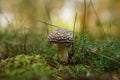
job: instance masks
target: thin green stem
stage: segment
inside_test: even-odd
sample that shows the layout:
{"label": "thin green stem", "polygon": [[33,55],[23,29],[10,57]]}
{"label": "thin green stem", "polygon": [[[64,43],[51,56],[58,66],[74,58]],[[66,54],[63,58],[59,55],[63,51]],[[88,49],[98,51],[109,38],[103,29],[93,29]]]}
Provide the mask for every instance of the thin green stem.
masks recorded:
{"label": "thin green stem", "polygon": [[86,32],[85,31],[86,23],[86,0],[84,0],[84,13],[83,24],[83,28],[82,33]]}
{"label": "thin green stem", "polygon": [[76,13],[74,22],[73,31],[73,39],[75,39],[75,29],[77,17],[77,11]]}
{"label": "thin green stem", "polygon": [[[61,27],[40,20],[37,20],[37,21],[46,24],[46,25],[49,25],[54,27],[61,28]],[[70,32],[73,32],[72,30],[69,30]],[[66,28],[63,28],[63,29],[66,29]],[[75,33],[75,32],[74,33]]]}
{"label": "thin green stem", "polygon": [[47,25],[53,26],[54,27],[61,28],[61,27],[48,23],[40,20],[36,20]]}
{"label": "thin green stem", "polygon": [[[46,12],[48,17],[48,20],[51,24],[51,19],[50,14],[49,5],[47,1],[45,4],[44,2],[45,6],[44,4]],[[49,32],[49,28],[47,28],[47,35]]]}
{"label": "thin green stem", "polygon": [[119,64],[120,64],[120,62],[116,61],[116,60],[105,55],[100,54],[100,56],[110,60],[115,62]]}
{"label": "thin green stem", "polygon": [[110,20],[109,24],[110,28],[110,33],[109,31],[110,38],[112,36],[111,31],[112,21]]}
{"label": "thin green stem", "polygon": [[90,3],[94,12],[96,16],[100,26],[101,26],[101,30],[103,31],[104,36],[106,36],[103,26],[99,18],[99,16],[98,16],[94,6],[92,0],[90,0]]}
{"label": "thin green stem", "polygon": [[73,37],[72,50],[72,54],[71,57],[74,53],[74,48],[75,36],[75,29],[77,18],[77,11],[76,13],[74,22],[73,31]]}

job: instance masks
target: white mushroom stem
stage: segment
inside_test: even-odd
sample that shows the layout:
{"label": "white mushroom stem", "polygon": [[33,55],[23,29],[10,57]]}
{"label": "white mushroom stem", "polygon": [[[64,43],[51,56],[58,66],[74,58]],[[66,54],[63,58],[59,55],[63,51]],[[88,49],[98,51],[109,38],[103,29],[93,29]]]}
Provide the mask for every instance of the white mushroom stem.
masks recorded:
{"label": "white mushroom stem", "polygon": [[66,44],[58,44],[58,49],[60,61],[63,62],[67,63],[68,61],[68,46],[67,48]]}

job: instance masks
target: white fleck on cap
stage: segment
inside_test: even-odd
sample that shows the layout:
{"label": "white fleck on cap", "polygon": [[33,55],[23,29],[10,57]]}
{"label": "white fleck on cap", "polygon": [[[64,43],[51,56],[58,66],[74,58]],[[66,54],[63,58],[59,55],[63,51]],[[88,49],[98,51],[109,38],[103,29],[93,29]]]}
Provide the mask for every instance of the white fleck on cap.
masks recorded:
{"label": "white fleck on cap", "polygon": [[48,35],[47,40],[49,42],[61,44],[59,43],[72,43],[73,41],[73,37],[70,31],[67,30],[62,28],[58,28],[54,30]]}

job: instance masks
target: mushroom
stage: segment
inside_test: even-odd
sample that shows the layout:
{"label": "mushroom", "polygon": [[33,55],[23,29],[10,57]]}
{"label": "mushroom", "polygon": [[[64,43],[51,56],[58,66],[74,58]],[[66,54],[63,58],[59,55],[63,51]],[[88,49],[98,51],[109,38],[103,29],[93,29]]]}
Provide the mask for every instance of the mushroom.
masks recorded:
{"label": "mushroom", "polygon": [[47,38],[47,42],[54,44],[57,44],[58,48],[59,55],[60,61],[61,62],[63,63],[67,63],[68,61],[68,50],[70,47],[70,45],[73,41],[73,37],[70,31],[67,30],[62,28],[57,28],[51,32],[48,36]]}

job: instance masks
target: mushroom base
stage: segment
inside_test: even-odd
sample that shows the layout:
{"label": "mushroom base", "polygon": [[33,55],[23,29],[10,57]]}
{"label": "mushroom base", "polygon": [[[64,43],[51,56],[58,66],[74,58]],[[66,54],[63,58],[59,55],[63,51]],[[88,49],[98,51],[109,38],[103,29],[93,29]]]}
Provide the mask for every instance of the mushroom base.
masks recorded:
{"label": "mushroom base", "polygon": [[58,44],[58,50],[59,54],[60,62],[67,63],[68,61],[68,46],[67,48],[66,44]]}

